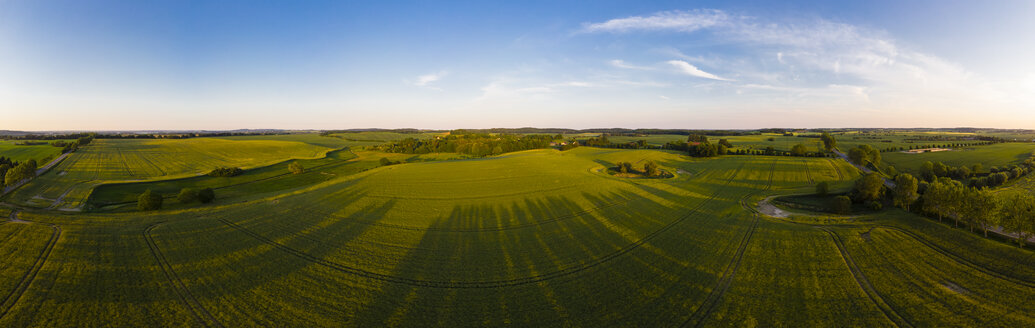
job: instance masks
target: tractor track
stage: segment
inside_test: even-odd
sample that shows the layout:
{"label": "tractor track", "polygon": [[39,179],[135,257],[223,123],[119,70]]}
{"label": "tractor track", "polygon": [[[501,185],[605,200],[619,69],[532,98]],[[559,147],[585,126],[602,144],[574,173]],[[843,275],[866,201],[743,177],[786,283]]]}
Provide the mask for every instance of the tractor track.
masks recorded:
{"label": "tractor track", "polygon": [[[750,207],[746,207],[753,213],[753,221],[751,226],[745,233],[733,257],[723,272],[722,276],[716,283],[703,302],[691,315],[688,319],[681,324],[681,327],[693,326],[698,327],[702,326],[707,318],[711,315],[731,285],[736,273],[740,266],[743,255],[757,227],[760,217],[759,213]],[[762,190],[749,193],[742,197],[739,202],[744,206],[745,200],[759,193],[770,190],[774,179],[776,159],[770,166],[770,174],[767,184]]]}
{"label": "tractor track", "polygon": [[838,181],[844,181],[844,179],[845,179],[843,174],[839,168],[834,162],[833,160],[828,159],[828,162],[837,174],[838,176]]}
{"label": "tractor track", "polygon": [[261,235],[224,219],[218,219],[226,225],[298,258],[320,265],[339,272],[384,281],[420,287],[425,287],[451,289],[478,289],[507,287],[525,285],[554,279],[571,275],[593,268],[622,256],[636,249],[697,213],[699,209],[707,204],[729,185],[743,167],[743,164],[726,181],[723,188],[718,190],[707,199],[699,203],[685,214],[627,246],[585,264],[547,273],[518,278],[489,281],[450,281],[411,279],[373,272],[316,257]]}
{"label": "tractor track", "polygon": [[[62,231],[59,226],[51,224],[45,224],[52,228],[53,232],[47,244],[37,257],[32,267],[22,277],[16,287],[0,301],[0,318],[6,316],[16,303],[20,300],[24,293],[33,282],[48,259],[52,251],[61,235]],[[13,211],[11,217],[16,219],[17,211]]]}
{"label": "tractor track", "polygon": [[828,228],[822,227],[815,227],[825,232],[830,236],[838,249],[843,260],[848,267],[851,274],[860,287],[875,306],[893,323],[899,327],[911,327],[913,326],[909,321],[905,319],[892,307],[883,298],[869,281],[867,277],[852,259],[840,236]]}
{"label": "tractor track", "polygon": [[884,225],[880,225],[879,228],[897,231],[902,233],[919,242],[925,246],[950,259],[965,266],[978,270],[988,275],[1014,283],[1020,285],[1028,287],[1035,288],[1035,282],[1011,276],[1001,272],[993,270],[967,259],[952,252],[927,240],[915,233],[898,227]]}
{"label": "tractor track", "polygon": [[815,182],[810,171],[807,161],[803,159],[802,162],[806,176],[807,180],[811,185]]}
{"label": "tractor track", "polygon": [[[152,254],[160,266],[165,276],[173,285],[175,291],[180,299],[187,307],[197,321],[207,327],[211,326],[220,327],[224,326],[206,310],[183,283],[176,272],[172,268],[168,261],[158,247],[150,233],[155,228],[165,222],[161,222],[152,225],[145,229],[142,234],[149,247]],[[211,323],[205,321],[204,319],[208,319]]]}

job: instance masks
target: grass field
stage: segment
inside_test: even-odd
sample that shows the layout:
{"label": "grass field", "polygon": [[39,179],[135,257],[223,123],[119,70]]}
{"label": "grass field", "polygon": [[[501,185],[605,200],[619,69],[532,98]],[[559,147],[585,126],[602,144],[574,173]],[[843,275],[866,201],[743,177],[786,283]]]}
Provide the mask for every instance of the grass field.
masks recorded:
{"label": "grass field", "polygon": [[[820,180],[834,183],[835,189],[848,187],[859,174],[843,161],[825,158],[733,156],[701,160],[663,151],[580,148],[568,151],[534,150],[478,159],[431,161],[379,167],[372,163],[386,153],[340,151],[309,163],[325,163],[325,171],[314,167],[313,175],[276,176],[277,165],[246,172],[243,185],[224,188],[221,193],[238,193],[233,200],[195,208],[176,207],[153,213],[63,214],[51,211],[22,211],[18,216],[33,223],[0,223],[0,234],[14,241],[0,243],[9,264],[0,273],[12,277],[0,292],[17,295],[3,305],[0,326],[54,326],[74,320],[78,325],[95,326],[116,322],[144,326],[463,326],[865,326],[1028,326],[1035,323],[1030,301],[1035,272],[1030,253],[896,210],[884,210],[852,225],[811,226],[763,217],[743,207],[767,195],[809,192]],[[650,159],[676,175],[666,179],[629,179],[608,175],[604,169],[621,160],[640,165]],[[198,184],[215,183],[202,177],[147,183],[152,186]],[[391,154],[398,161],[414,155]]]}
{"label": "grass field", "polygon": [[986,170],[998,166],[1004,166],[1021,163],[1035,152],[1035,143],[1001,143],[991,145],[970,147],[951,151],[915,154],[895,152],[882,153],[882,161],[887,165],[891,165],[901,172],[918,173],[922,163],[926,161],[937,162],[942,162],[950,166],[965,166],[970,167],[975,164],[981,163]]}
{"label": "grass field", "polygon": [[[30,159],[34,159],[40,162],[47,158],[55,158],[61,154],[62,148],[53,146],[48,144],[54,140],[40,141],[29,141],[32,142],[46,142],[46,144],[36,145],[17,145],[14,143],[26,141],[4,140],[0,140],[0,156],[6,157],[18,162],[23,162]],[[44,163],[40,163],[41,167]]]}
{"label": "grass field", "polygon": [[6,197],[10,201],[30,206],[71,209],[81,207],[95,186],[104,183],[181,178],[202,175],[219,166],[229,166],[247,168],[261,167],[294,158],[314,159],[324,157],[331,148],[295,141],[271,140],[228,140],[213,138],[195,138],[191,139],[101,139],[71,154],[62,163]]}

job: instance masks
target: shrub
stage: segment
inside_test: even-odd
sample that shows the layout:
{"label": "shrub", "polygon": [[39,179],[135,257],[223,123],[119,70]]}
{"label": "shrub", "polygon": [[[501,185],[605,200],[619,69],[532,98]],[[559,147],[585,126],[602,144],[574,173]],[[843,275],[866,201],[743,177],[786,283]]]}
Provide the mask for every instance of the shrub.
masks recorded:
{"label": "shrub", "polygon": [[207,174],[214,177],[231,177],[239,175],[245,171],[240,168],[234,167],[218,167]]}
{"label": "shrub", "polygon": [[838,196],[834,198],[831,206],[834,212],[841,214],[846,214],[850,213],[851,209],[852,202],[850,198],[846,196]]}
{"label": "shrub", "polygon": [[178,195],[177,200],[181,203],[190,203],[198,200],[198,193],[196,190],[189,188],[182,188]]}
{"label": "shrub", "polygon": [[300,174],[305,172],[305,171],[304,167],[298,162],[296,161],[289,164],[288,169],[291,173],[296,174]]}
{"label": "shrub", "polygon": [[653,161],[648,161],[644,166],[644,172],[646,176],[650,176],[651,177],[660,175],[660,172],[657,164]]}
{"label": "shrub", "polygon": [[820,196],[826,196],[829,192],[829,183],[825,181],[821,182],[816,185],[816,194]]}
{"label": "shrub", "polygon": [[144,211],[157,210],[162,207],[163,199],[161,195],[153,192],[149,189],[139,195],[137,204],[139,210]]}
{"label": "shrub", "polygon": [[867,204],[867,206],[872,210],[876,210],[874,211],[881,210],[883,206],[879,201],[872,201]]}
{"label": "shrub", "polygon": [[197,195],[197,199],[202,203],[208,203],[212,202],[215,198],[214,190],[211,188],[205,188],[201,190],[200,190]]}

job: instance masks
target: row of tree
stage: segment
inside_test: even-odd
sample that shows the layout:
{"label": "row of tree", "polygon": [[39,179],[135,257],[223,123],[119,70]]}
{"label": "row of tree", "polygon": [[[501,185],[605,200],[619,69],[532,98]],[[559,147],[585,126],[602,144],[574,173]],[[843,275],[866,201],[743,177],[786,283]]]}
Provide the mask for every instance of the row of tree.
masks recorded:
{"label": "row of tree", "polygon": [[969,186],[977,188],[996,187],[1005,184],[1007,181],[1017,179],[1026,175],[1035,170],[1035,155],[1018,165],[1013,165],[1002,167],[993,167],[986,173],[983,166],[980,162],[969,167],[965,166],[952,167],[941,162],[924,162],[921,166],[919,174],[921,179],[928,182],[932,182],[939,178],[950,178],[964,182]]}
{"label": "row of tree", "polygon": [[553,140],[562,139],[562,135],[499,135],[477,134],[451,134],[447,136],[428,139],[422,139],[408,138],[398,141],[377,146],[373,146],[376,150],[387,152],[413,154],[440,153],[458,153],[476,156],[487,156],[522,150],[548,148]]}
{"label": "row of tree", "polygon": [[882,159],[879,151],[873,147],[867,144],[863,144],[849,150],[847,154],[849,160],[858,165],[863,165],[872,164],[873,167],[879,167]]}
{"label": "row of tree", "polygon": [[[184,188],[177,194],[176,199],[182,204],[187,204],[196,202],[205,203],[211,203],[216,197],[213,188],[205,188],[198,190],[191,188]],[[138,195],[137,207],[140,211],[147,211],[158,210],[162,208],[164,200],[164,196],[149,189]]]}
{"label": "row of tree", "polygon": [[7,186],[13,185],[23,180],[30,179],[36,177],[37,163],[33,158],[13,166],[14,162],[12,162],[8,159],[5,163],[0,164],[0,174],[3,178],[2,185]]}
{"label": "row of tree", "polygon": [[657,177],[662,175],[662,172],[656,162],[650,160],[644,163],[642,172],[635,170],[631,162],[624,162],[620,161],[616,163],[616,167],[613,168],[616,172],[621,173],[631,173],[640,174],[647,177]]}
{"label": "row of tree", "polygon": [[[894,206],[935,217],[940,221],[949,218],[953,219],[957,228],[961,222],[966,224],[972,232],[978,226],[987,236],[990,229],[1001,227],[1004,232],[1013,234],[1019,245],[1023,246],[1028,238],[1035,235],[1035,195],[1022,191],[1008,191],[996,192],[988,188],[971,187],[948,177],[941,177],[932,182],[921,181],[906,172],[895,177],[895,185],[888,196],[883,179],[876,173],[870,173],[857,180],[853,189],[849,196],[839,196],[832,201],[831,208],[840,213],[847,213],[852,202],[868,204],[875,209],[880,209],[881,200],[889,198]],[[817,193],[823,188],[817,186]]]}

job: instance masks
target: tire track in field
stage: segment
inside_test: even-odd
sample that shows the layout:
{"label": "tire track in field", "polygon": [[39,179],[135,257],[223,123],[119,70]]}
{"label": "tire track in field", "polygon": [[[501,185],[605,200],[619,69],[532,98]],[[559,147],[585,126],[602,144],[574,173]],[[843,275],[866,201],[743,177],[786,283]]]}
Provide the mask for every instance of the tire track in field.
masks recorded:
{"label": "tire track in field", "polygon": [[[368,220],[356,215],[347,216],[331,215],[328,218],[346,219],[363,226],[381,227],[401,230],[425,232],[429,231],[449,233],[468,233],[497,232],[542,226],[582,216],[594,212],[622,205],[626,205],[633,200],[627,199],[623,201],[608,203],[595,207],[576,212],[560,215],[545,219],[505,226],[485,228],[458,229],[444,228],[435,228],[431,227],[423,228],[401,225],[394,225],[394,223],[385,223]],[[296,235],[307,240],[311,240],[323,243],[326,241],[292,232],[292,235]],[[270,225],[276,227],[287,227],[287,225]],[[275,229],[279,231],[286,231],[283,229]],[[306,227],[311,227],[314,225],[310,225]]]}
{"label": "tire track in field", "polygon": [[[682,323],[681,327],[686,327],[692,324],[695,327],[700,327],[716,308],[726,292],[730,287],[738,269],[739,269],[743,255],[757,227],[760,217],[757,211],[747,206],[744,206],[752,212],[754,219],[750,228],[745,232],[733,257],[724,270],[722,276],[716,283],[700,306],[698,306],[688,319]],[[770,167],[770,174],[767,184],[762,190],[749,193],[740,199],[741,206],[745,205],[746,200],[757,194],[771,189],[775,173],[776,160],[774,159]]]}
{"label": "tire track in field", "polygon": [[844,181],[845,178],[842,172],[839,167],[835,164],[833,160],[829,159],[828,158],[828,162],[837,174],[838,176],[838,181]]}
{"label": "tire track in field", "polygon": [[807,180],[810,184],[814,184],[815,182],[810,171],[807,161],[803,159],[802,162],[806,176]]}
{"label": "tire track in field", "polygon": [[892,226],[880,225],[879,228],[890,230],[898,231],[919,242],[925,246],[946,257],[958,263],[997,278],[1005,280],[1016,284],[1028,287],[1035,288],[1035,281],[1020,278],[1009,275],[1005,273],[993,270],[967,259],[925,239],[916,233],[908,230]]}
{"label": "tire track in field", "polygon": [[[218,190],[266,181],[290,175],[294,175],[294,173],[288,172],[271,176],[247,181],[230,184],[211,188],[214,190]],[[318,169],[328,168],[332,168],[358,162],[359,161],[352,161],[359,157],[355,157],[346,160],[335,162],[327,163],[311,167],[306,169],[306,173],[313,172],[319,172]],[[161,182],[167,182],[197,178],[196,176],[182,178],[141,182],[132,182],[128,183],[122,182],[111,183],[108,185],[117,184],[146,183]],[[138,203],[134,199],[133,201],[129,201],[95,204],[93,205],[100,207],[122,205]],[[171,195],[167,196],[163,196],[163,199],[171,199],[176,197],[176,195]],[[345,150],[354,155],[349,149],[341,149]],[[280,164],[280,163],[270,164],[269,166]],[[258,169],[260,168],[248,169],[251,170]]]}
{"label": "tire track in field", "polygon": [[[0,318],[6,316],[13,307],[20,299],[28,288],[33,282],[48,259],[62,232],[59,226],[51,224],[45,224],[52,228],[53,232],[47,244],[37,257],[35,262],[20,280],[16,287],[0,301]],[[11,215],[12,219],[16,219],[17,211],[13,211]],[[32,221],[31,224],[39,224]]]}
{"label": "tire track in field", "polygon": [[[167,279],[172,283],[175,291],[180,299],[187,307],[197,321],[204,326],[224,327],[223,325],[206,310],[188,289],[168,262],[151,235],[151,231],[165,222],[161,222],[152,225],[144,230],[143,236],[152,254],[160,266]],[[205,321],[204,319],[208,319],[211,323]]]}
{"label": "tire track in field", "polygon": [[869,281],[867,277],[852,259],[839,235],[825,227],[815,227],[830,235],[837,248],[843,260],[848,267],[851,274],[859,286],[875,306],[893,323],[899,327],[912,327],[913,325],[907,320],[902,317],[893,307],[888,304]]}
{"label": "tire track in field", "polygon": [[733,181],[744,165],[743,163],[726,181],[722,188],[713,193],[709,198],[699,203],[685,214],[638,240],[620,249],[582,265],[567,268],[547,273],[518,278],[487,281],[446,281],[415,279],[401,277],[369,271],[355,267],[319,258],[266,237],[224,219],[218,219],[226,225],[289,254],[312,263],[340,272],[377,280],[420,287],[442,288],[449,289],[478,289],[508,287],[530,284],[549,280],[575,274],[600,265],[620,257],[636,249],[697,213],[699,209],[711,202]]}

